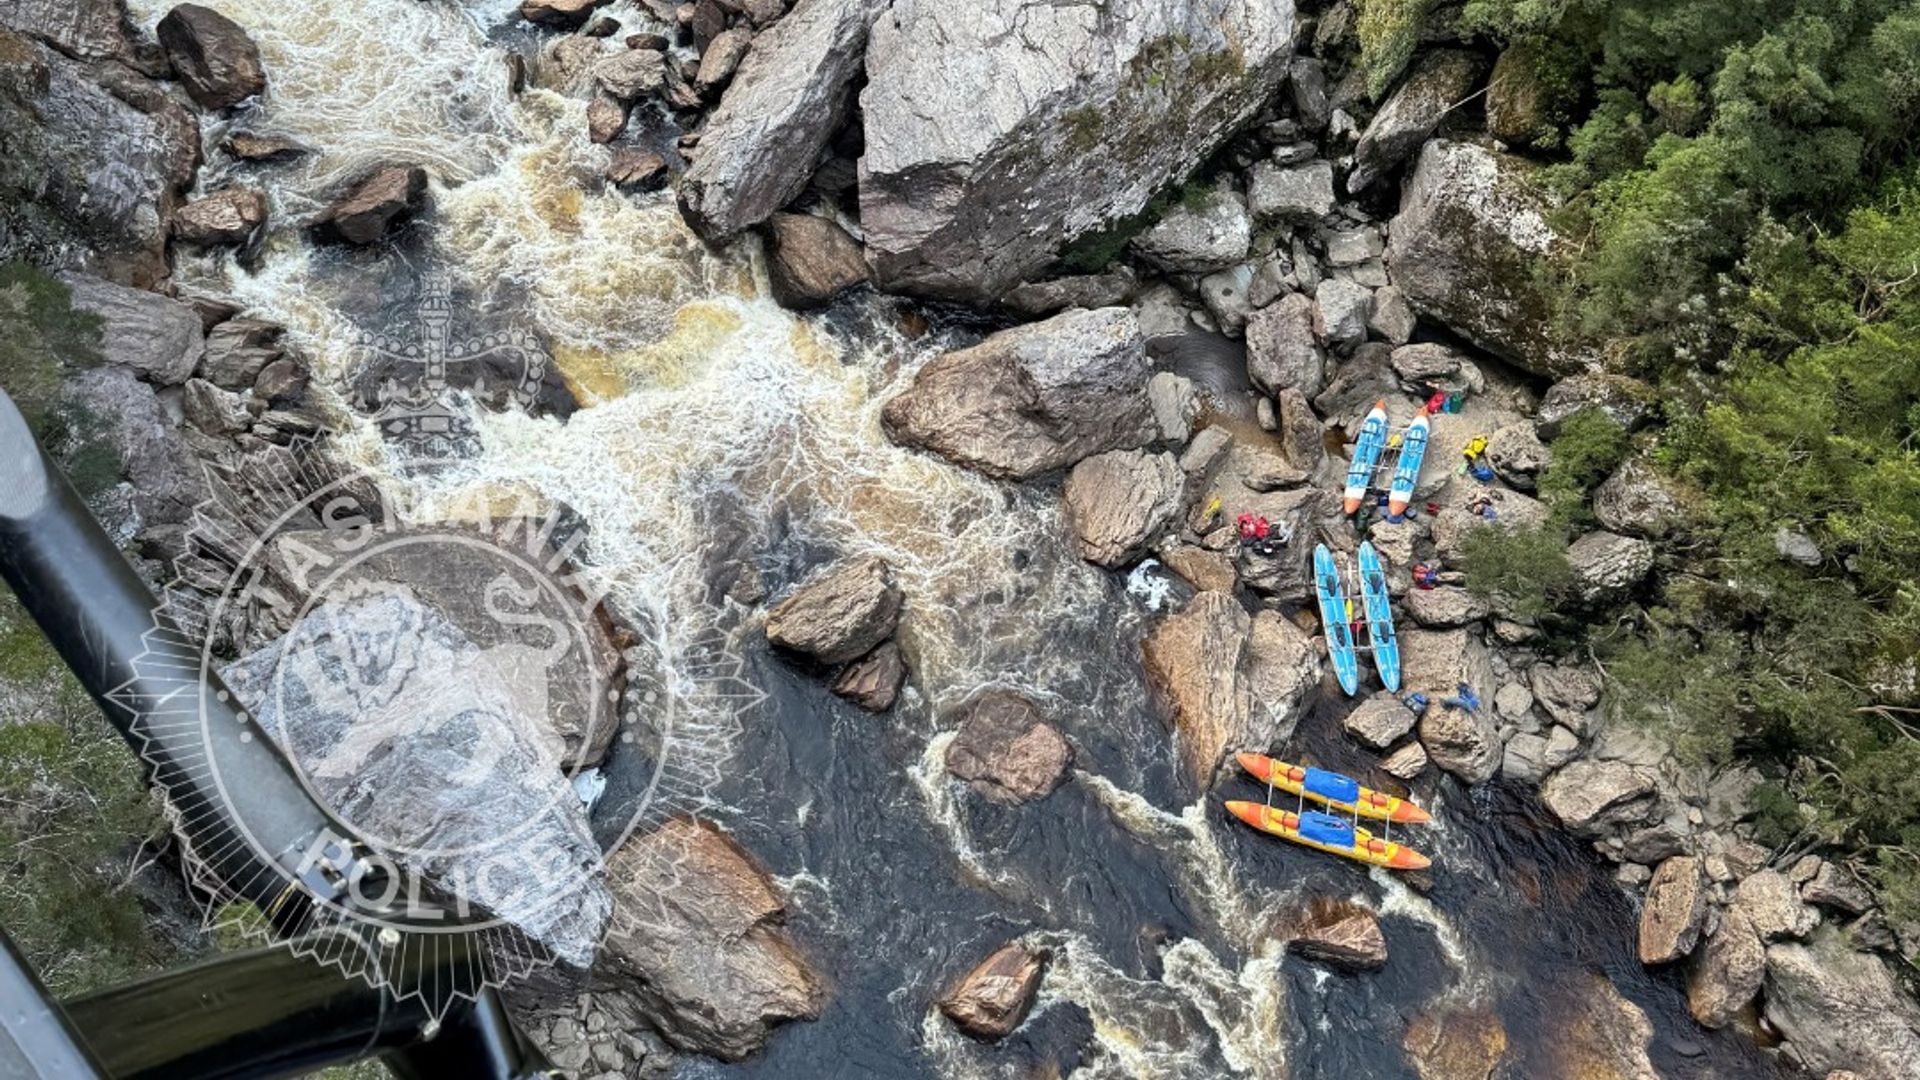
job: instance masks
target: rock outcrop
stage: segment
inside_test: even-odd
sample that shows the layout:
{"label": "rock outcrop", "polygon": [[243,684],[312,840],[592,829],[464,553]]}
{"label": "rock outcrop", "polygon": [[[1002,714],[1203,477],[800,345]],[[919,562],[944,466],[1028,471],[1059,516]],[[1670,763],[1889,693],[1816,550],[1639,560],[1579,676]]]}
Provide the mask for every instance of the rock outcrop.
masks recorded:
{"label": "rock outcrop", "polygon": [[206,351],[202,319],[190,306],[149,291],[125,287],[86,274],[68,273],[60,277],[71,292],[72,307],[101,319],[101,348],[106,362],[124,368],[161,387],[185,383]]}
{"label": "rock outcrop", "polygon": [[678,189],[682,211],[698,232],[712,239],[728,238],[767,219],[801,193],[815,169],[824,148],[845,117],[871,23],[885,5],[877,0],[799,0],[791,10],[756,38],[728,85],[717,108],[709,115],[699,145]]}
{"label": "rock outcrop", "polygon": [[1263,105],[1290,58],[1295,24],[1291,1],[1212,0],[1176,5],[1127,0],[1100,5],[1030,5],[1021,0],[898,0],[872,27],[861,99],[866,149],[861,161],[860,204],[871,258],[883,287],[974,303],[989,302],[1050,263],[1066,243],[1143,209],[1154,194],[1205,158]]}
{"label": "rock outcrop", "polygon": [[1481,66],[1475,54],[1454,50],[1440,50],[1423,57],[1374,116],[1354,150],[1354,166],[1347,179],[1347,191],[1358,194],[1408,159],[1433,133],[1447,113],[1469,96]]}
{"label": "rock outcrop", "polygon": [[1023,803],[1046,797],[1065,780],[1074,758],[1072,747],[1031,700],[1009,691],[991,690],[978,695],[961,707],[958,731],[946,749],[945,764],[950,772],[996,803]]}
{"label": "rock outcrop", "polygon": [[938,1007],[955,1025],[972,1037],[991,1042],[1011,1034],[1025,1019],[1032,1006],[1049,959],[1045,952],[1030,949],[1018,942],[1011,942],[998,949],[960,979],[939,1001]]}
{"label": "rock outcrop", "polygon": [[1064,486],[1063,507],[1082,557],[1101,566],[1115,569],[1137,560],[1167,526],[1178,509],[1186,478],[1171,454],[1134,451],[1112,451],[1087,458],[1073,467]]}
{"label": "rock outcrop", "polygon": [[0,157],[0,204],[9,208],[0,218],[0,258],[29,260],[41,266],[83,269],[121,283],[147,288],[168,274],[165,251],[171,215],[181,193],[190,185],[200,160],[200,133],[195,117],[154,84],[117,65],[88,66],[22,35],[44,33],[85,53],[116,49],[116,35],[105,30],[107,15],[68,23],[69,9],[55,15],[50,5],[30,4],[18,10],[0,10],[0,20],[21,33],[0,26],[0,130],[7,132],[7,153]]}
{"label": "rock outcrop", "polygon": [[1806,943],[1775,944],[1766,951],[1766,1020],[1786,1038],[1787,1053],[1811,1074],[1820,1075],[1833,1070],[1848,1069],[1865,1080],[1901,1080],[1912,1076],[1915,1063],[1920,1061],[1920,1010],[1895,982],[1883,961],[1875,955],[1853,951],[1838,932],[1828,929]]}
{"label": "rock outcrop", "polygon": [[824,664],[842,663],[860,658],[891,636],[898,622],[904,598],[888,563],[877,556],[866,556],[829,567],[809,578],[770,611],[766,624],[767,638],[775,645],[807,655]]}
{"label": "rock outcrop", "polygon": [[1598,362],[1589,348],[1562,340],[1554,326],[1551,303],[1536,274],[1539,260],[1553,254],[1559,242],[1547,220],[1548,206],[1527,163],[1475,144],[1436,139],[1427,143],[1403,192],[1399,215],[1393,220],[1386,260],[1394,281],[1415,308],[1495,355],[1526,370],[1553,376],[1581,370]]}
{"label": "rock outcrop", "polygon": [[1146,391],[1151,368],[1135,316],[1125,307],[1089,311],[1068,311],[1045,321],[999,332],[978,344],[934,359],[917,373],[910,388],[885,404],[881,420],[888,436],[898,444],[932,451],[956,463],[997,478],[1026,479],[1068,466],[1099,452],[1141,446],[1158,433]]}
{"label": "rock outcrop", "polygon": [[198,4],[185,3],[174,6],[155,28],[157,36],[174,71],[193,100],[208,110],[222,110],[265,90],[266,78],[257,46],[240,26],[221,13]]}
{"label": "rock outcrop", "polygon": [[1143,643],[1143,658],[1150,684],[1165,705],[1178,732],[1182,759],[1188,776],[1201,788],[1207,787],[1226,753],[1250,746],[1269,746],[1291,734],[1301,707],[1318,681],[1320,666],[1311,635],[1271,610],[1251,618],[1231,594],[1209,591],[1196,595],[1186,609],[1159,622]]}
{"label": "rock outcrop", "polygon": [[817,1018],[827,996],[822,982],[784,927],[785,904],[768,875],[731,836],[704,822],[680,818],[624,845],[608,861],[608,877],[619,911],[603,947],[596,973],[620,976],[604,994],[633,997],[639,1009],[673,1046],[737,1061],[759,1050],[774,1025],[791,1020]]}

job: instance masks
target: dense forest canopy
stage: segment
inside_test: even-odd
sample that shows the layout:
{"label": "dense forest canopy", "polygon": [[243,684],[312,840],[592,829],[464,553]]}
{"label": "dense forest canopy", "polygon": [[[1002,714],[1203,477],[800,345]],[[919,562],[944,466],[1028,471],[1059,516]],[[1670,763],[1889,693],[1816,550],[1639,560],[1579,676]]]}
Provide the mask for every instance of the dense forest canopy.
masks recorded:
{"label": "dense forest canopy", "polygon": [[[1614,371],[1645,379],[1660,391],[1662,425],[1641,441],[1696,510],[1689,528],[1663,550],[1661,587],[1633,611],[1577,614],[1575,636],[1610,668],[1614,709],[1662,724],[1683,751],[1711,761],[1749,758],[1771,778],[1761,797],[1763,835],[1786,848],[1857,847],[1896,914],[1920,915],[1920,688],[1914,657],[1920,648],[1920,453],[1913,442],[1920,417],[1920,178],[1913,149],[1920,112],[1920,3],[1915,0],[1471,0],[1458,15],[1463,28],[1501,42],[1547,118],[1530,152],[1547,159],[1571,248],[1550,273],[1564,331],[1602,340]],[[1545,531],[1481,543],[1470,561],[1480,589],[1535,596],[1540,607],[1566,606],[1562,528],[1623,448],[1598,418],[1562,432],[1542,491],[1558,513]],[[1377,33],[1396,19],[1453,17],[1399,0],[1367,0],[1359,26],[1370,75],[1398,64],[1400,47]],[[1782,535],[1818,547],[1811,566],[1782,557]]]}

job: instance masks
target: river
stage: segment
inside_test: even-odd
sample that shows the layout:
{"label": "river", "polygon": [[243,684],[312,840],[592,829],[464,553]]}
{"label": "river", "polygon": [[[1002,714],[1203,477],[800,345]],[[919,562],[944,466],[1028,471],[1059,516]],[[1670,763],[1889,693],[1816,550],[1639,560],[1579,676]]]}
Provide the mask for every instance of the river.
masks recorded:
{"label": "river", "polygon": [[[1500,1076],[1613,1076],[1588,1058],[1599,977],[1645,1011],[1655,1031],[1649,1055],[1664,1076],[1767,1076],[1771,1067],[1744,1036],[1701,1032],[1688,1019],[1677,974],[1645,972],[1632,955],[1634,911],[1591,852],[1543,826],[1533,804],[1496,786],[1470,792],[1429,775],[1418,788],[1438,819],[1417,841],[1435,860],[1431,892],[1256,835],[1226,819],[1220,797],[1258,797],[1259,787],[1236,779],[1202,798],[1175,775],[1172,735],[1146,702],[1137,644],[1154,612],[1121,578],[1082,563],[1063,542],[1056,484],[1001,485],[892,446],[879,432],[878,407],[928,357],[979,332],[878,296],[856,297],[817,317],[796,318],[766,299],[751,244],[711,253],[683,226],[670,194],[621,195],[601,183],[607,151],[586,141],[585,101],[537,87],[510,95],[504,54],[538,39],[506,0],[467,5],[411,0],[206,0],[254,33],[270,76],[267,100],[245,107],[235,124],[290,135],[319,151],[290,166],[209,166],[203,186],[241,175],[269,190],[277,224],[250,270],[229,254],[182,261],[180,278],[237,297],[261,317],[284,323],[335,393],[346,395],[359,331],[409,332],[420,275],[445,273],[474,334],[513,324],[537,329],[585,407],[565,423],[513,413],[480,416],[478,455],[423,482],[451,493],[478,485],[529,486],[576,509],[592,526],[591,563],[619,605],[665,624],[666,658],[695,666],[701,642],[732,641],[766,702],[701,730],[695,761],[657,811],[698,810],[731,828],[789,890],[794,930],[832,987],[825,1016],[778,1031],[766,1052],[739,1066],[688,1058],[683,1076],[1413,1077],[1403,1038],[1421,1013],[1491,1015],[1508,1046]],[[901,637],[916,687],[885,717],[860,713],[740,629],[747,613],[718,598],[719,552],[750,551],[773,593],[828,558],[875,551],[895,564],[909,600]],[[986,684],[1012,687],[1038,698],[1080,750],[1075,778],[1041,804],[1007,809],[971,797],[944,774],[942,711]],[[946,984],[1003,940],[1025,934],[1055,953],[1033,1018],[1007,1044],[987,1048],[958,1035],[930,1005]],[[295,224],[343,180],[395,160],[430,168],[433,209],[384,250],[314,247]],[[1392,957],[1383,972],[1348,978],[1282,955],[1269,932],[1275,920],[1315,894],[1352,898],[1380,912]],[[1330,683],[1289,750],[1335,767],[1372,767],[1338,732],[1343,701]],[[365,425],[348,445],[367,465],[398,468]],[[631,33],[651,20],[626,0],[603,10]],[[151,27],[168,5],[136,0],[135,15]]]}

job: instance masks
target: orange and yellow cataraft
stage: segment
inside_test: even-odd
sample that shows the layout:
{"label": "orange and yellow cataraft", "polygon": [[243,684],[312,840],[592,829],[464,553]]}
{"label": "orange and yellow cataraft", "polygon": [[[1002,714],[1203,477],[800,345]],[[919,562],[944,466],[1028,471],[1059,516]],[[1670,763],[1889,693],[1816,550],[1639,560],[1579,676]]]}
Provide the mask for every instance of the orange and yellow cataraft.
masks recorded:
{"label": "orange and yellow cataraft", "polygon": [[1428,858],[1400,844],[1375,838],[1367,830],[1355,827],[1351,822],[1314,811],[1295,813],[1248,801],[1227,801],[1228,811],[1255,828],[1305,846],[1388,869],[1405,870],[1425,869],[1432,864]]}
{"label": "orange and yellow cataraft", "polygon": [[[1237,758],[1243,768],[1262,783],[1270,783],[1274,789],[1321,803],[1339,811],[1367,818],[1401,824],[1425,823],[1431,820],[1429,813],[1405,799],[1352,784],[1347,778],[1253,753],[1240,753]],[[1315,773],[1344,783],[1319,785]],[[1345,793],[1357,787],[1357,800],[1344,802]]]}

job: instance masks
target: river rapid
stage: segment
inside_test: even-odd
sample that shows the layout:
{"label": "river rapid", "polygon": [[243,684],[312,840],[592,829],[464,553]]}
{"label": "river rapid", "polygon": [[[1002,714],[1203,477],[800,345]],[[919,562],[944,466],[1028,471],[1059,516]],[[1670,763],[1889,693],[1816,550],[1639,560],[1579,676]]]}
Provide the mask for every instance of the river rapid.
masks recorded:
{"label": "river rapid", "polygon": [[[661,810],[696,810],[734,831],[789,891],[794,931],[831,986],[825,1015],[778,1031],[764,1053],[738,1066],[689,1057],[677,1067],[683,1077],[1399,1077],[1419,1075],[1402,1043],[1419,1016],[1487,1016],[1507,1048],[1497,1076],[1609,1076],[1604,979],[1646,1014],[1655,1031],[1648,1054],[1663,1076],[1769,1076],[1771,1067],[1742,1035],[1703,1033],[1688,1019],[1677,974],[1645,972],[1632,955],[1633,909],[1591,852],[1540,824],[1538,809],[1512,793],[1423,777],[1416,792],[1438,819],[1415,843],[1436,860],[1431,892],[1256,835],[1226,818],[1221,797],[1259,798],[1258,786],[1232,778],[1204,796],[1176,776],[1173,736],[1148,703],[1137,649],[1159,595],[1081,562],[1064,542],[1056,484],[1002,485],[890,445],[879,431],[878,408],[929,357],[980,332],[879,296],[857,296],[816,317],[795,317],[769,300],[752,242],[710,252],[683,226],[670,192],[627,196],[602,184],[608,151],[586,140],[585,101],[534,86],[510,95],[505,55],[540,40],[504,0],[465,5],[417,0],[205,0],[249,29],[261,46],[271,89],[233,123],[292,136],[318,151],[288,166],[236,166],[214,151],[223,133],[210,119],[204,186],[242,177],[269,190],[276,225],[250,270],[228,254],[181,263],[182,283],[230,295],[288,330],[343,402],[354,377],[356,333],[411,334],[418,281],[428,271],[446,275],[470,334],[518,325],[538,332],[584,407],[568,421],[477,413],[480,449],[469,461],[413,481],[447,497],[480,487],[531,489],[574,508],[593,530],[588,562],[617,604],[656,626],[666,668],[695,669],[714,640],[728,642],[765,702],[698,728]],[[746,609],[724,598],[724,580],[744,554],[774,594],[826,559],[871,551],[894,563],[909,600],[900,635],[914,685],[891,714],[871,717],[830,695],[820,677],[769,654]],[[942,712],[988,684],[1038,698],[1080,750],[1074,779],[1043,802],[1007,809],[967,795],[944,771]],[[1001,942],[1022,934],[1054,951],[1037,1010],[1019,1034],[994,1048],[961,1037],[931,1006],[943,987]],[[433,173],[431,210],[380,250],[314,247],[296,224],[344,180],[386,162],[421,163]],[[1274,923],[1319,894],[1354,899],[1380,913],[1392,959],[1373,975],[1339,976],[1283,954]],[[1373,764],[1338,733],[1345,701],[1330,684],[1287,751],[1365,773]],[[400,468],[364,420],[349,446],[370,467]],[[603,10],[630,32],[651,28],[645,11],[623,1]],[[135,15],[151,27],[168,4],[135,0]],[[622,802],[619,758],[607,806]]]}

